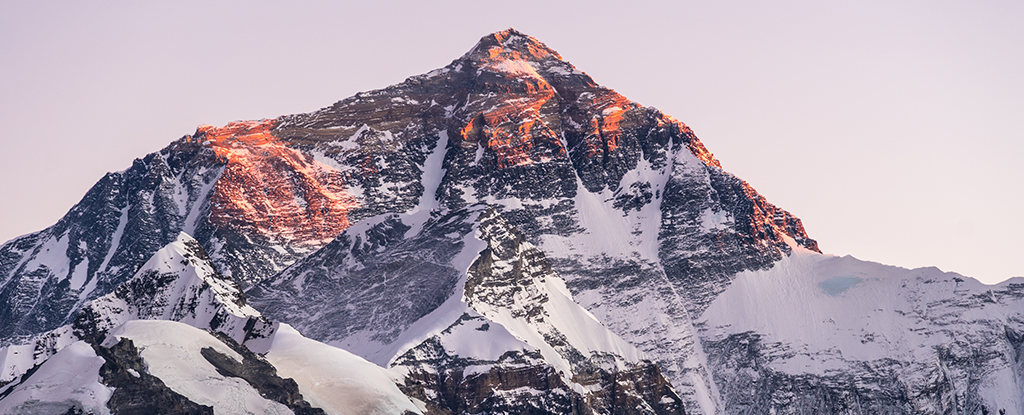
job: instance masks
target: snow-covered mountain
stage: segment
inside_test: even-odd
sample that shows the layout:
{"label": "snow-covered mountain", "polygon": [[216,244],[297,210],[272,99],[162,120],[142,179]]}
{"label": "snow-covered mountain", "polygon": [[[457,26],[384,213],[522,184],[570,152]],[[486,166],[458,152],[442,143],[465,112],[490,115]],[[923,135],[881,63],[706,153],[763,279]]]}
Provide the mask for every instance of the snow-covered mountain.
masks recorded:
{"label": "snow-covered mountain", "polygon": [[[633,346],[612,333],[572,299],[562,280],[554,275],[542,253],[523,239],[521,234],[492,209],[468,209],[459,217],[467,230],[460,250],[449,267],[465,270],[442,305],[408,327],[389,348],[395,354],[378,365],[339,348],[308,339],[286,324],[272,323],[251,306],[235,283],[217,272],[200,244],[184,233],[153,256],[133,277],[109,294],[87,303],[71,324],[40,335],[29,342],[0,349],[3,372],[0,407],[3,413],[116,413],[136,411],[147,413],[352,413],[516,413],[535,411],[554,413],[683,413],[682,401],[658,368]],[[413,215],[410,219],[431,221],[430,215]],[[419,223],[421,231],[436,228]]]}
{"label": "snow-covered mountain", "polygon": [[402,375],[402,389],[441,413],[515,413],[538,410],[554,413],[682,413],[682,401],[658,369],[644,354],[602,325],[594,316],[574,302],[563,280],[556,275],[542,252],[495,210],[476,205],[444,215],[423,211],[408,215],[391,214],[363,221],[345,232],[334,242],[271,281],[266,281],[248,291],[251,300],[272,318],[290,322],[306,334],[355,353]]}
{"label": "snow-covered mountain", "polygon": [[844,257],[828,256],[795,248],[794,253],[768,270],[742,272],[697,320],[729,413],[766,413],[775,408],[786,408],[791,413],[899,413],[1024,414],[1024,279],[1016,278],[992,286],[932,267],[910,270]]}
{"label": "snow-covered mountain", "polygon": [[342,174],[287,146],[267,133],[267,123],[236,123],[224,128],[200,126],[194,136],[184,136],[164,149],[137,160],[128,170],[107,174],[57,224],[45,230],[14,239],[0,246],[0,305],[0,338],[33,334],[67,324],[86,302],[108,293],[128,279],[158,250],[175,239],[180,231],[192,235],[207,249],[219,270],[245,286],[273,274],[330,241],[349,224],[345,215],[356,201],[342,189]]}
{"label": "snow-covered mountain", "polygon": [[[57,225],[0,245],[0,338],[7,347],[4,379],[22,380],[27,369],[56,358],[96,362],[122,338],[142,342],[140,319],[165,319],[221,334],[218,341],[239,343],[285,373],[319,379],[331,376],[298,350],[326,350],[382,373],[396,389],[364,402],[416,412],[447,413],[539,411],[595,413],[821,413],[1024,414],[1024,282],[1012,280],[993,286],[933,269],[908,270],[821,254],[796,217],[770,203],[744,181],[727,172],[684,123],[602,86],[538,40],[511,29],[486,36],[452,64],[383,89],[361,93],[316,112],[198,129],[122,172],[107,174]],[[332,383],[318,380],[316,392],[301,392],[310,407],[327,409]],[[274,343],[295,349],[291,356],[275,362]],[[77,390],[97,390],[87,375]],[[93,355],[73,343],[91,340]]]}
{"label": "snow-covered mountain", "polygon": [[74,323],[35,337],[30,343],[0,348],[0,414],[122,413],[335,414],[397,414],[422,412],[398,388],[390,374],[382,368],[341,349],[306,338],[289,326],[270,322],[245,302],[245,296],[231,280],[217,273],[199,243],[183,232],[176,240],[156,253],[136,275],[111,293],[92,301],[78,313]]}

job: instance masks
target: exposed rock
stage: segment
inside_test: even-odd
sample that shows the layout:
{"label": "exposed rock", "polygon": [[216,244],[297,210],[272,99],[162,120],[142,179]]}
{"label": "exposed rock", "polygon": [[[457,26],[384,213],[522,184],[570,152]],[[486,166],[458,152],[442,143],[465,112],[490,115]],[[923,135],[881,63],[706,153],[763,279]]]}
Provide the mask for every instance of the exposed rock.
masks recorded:
{"label": "exposed rock", "polygon": [[[310,252],[329,242],[343,230],[349,227],[348,212],[359,205],[356,199],[345,191],[345,178],[341,172],[315,160],[309,155],[290,148],[269,132],[275,123],[272,119],[258,122],[235,122],[224,127],[200,126],[192,139],[214,150],[216,154],[226,165],[210,196],[209,223],[220,229],[229,229],[246,237],[258,237],[270,245],[290,252]],[[270,275],[257,270],[247,271],[244,259],[252,255],[244,250],[247,246],[221,245],[222,249],[216,253],[222,257],[237,256],[240,260],[221,261],[226,270],[239,275],[246,285]]]}
{"label": "exposed rock", "polygon": [[201,349],[201,354],[207,361],[215,366],[221,375],[243,378],[264,397],[278,402],[285,405],[297,415],[321,415],[325,412],[319,408],[313,408],[302,396],[295,381],[279,377],[275,368],[265,360],[239,344],[229,337],[220,334],[218,338],[243,357],[242,363],[209,347]]}
{"label": "exposed rock", "polygon": [[[289,270],[277,280],[263,282],[248,292],[254,303],[270,311],[272,317],[290,320],[301,330],[321,335],[321,340],[344,346],[403,375],[402,391],[426,403],[430,413],[683,413],[682,401],[658,369],[637,350],[609,331],[573,301],[563,282],[554,274],[546,257],[494,209],[474,207],[444,215],[429,215],[425,212],[409,215],[385,215],[348,229],[336,241]],[[408,301],[420,297],[397,295],[383,284],[403,289],[436,279],[423,277],[432,268],[449,271],[457,283],[438,290],[434,307],[409,314]],[[359,304],[373,304],[377,313],[352,313],[348,319],[324,318],[345,309],[359,309]],[[416,267],[429,257],[431,267]],[[432,251],[410,247],[435,247]]]}
{"label": "exposed rock", "polygon": [[197,404],[168,388],[162,380],[148,373],[146,365],[132,341],[125,338],[108,348],[93,343],[95,352],[106,361],[100,372],[104,383],[114,388],[114,392],[107,404],[113,414],[123,415],[146,414],[214,414],[214,407]]}

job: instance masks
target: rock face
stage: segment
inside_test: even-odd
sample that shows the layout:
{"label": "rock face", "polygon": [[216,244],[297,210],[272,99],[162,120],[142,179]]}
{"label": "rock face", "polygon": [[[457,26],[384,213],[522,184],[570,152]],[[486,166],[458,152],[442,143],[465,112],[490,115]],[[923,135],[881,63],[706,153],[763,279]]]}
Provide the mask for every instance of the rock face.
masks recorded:
{"label": "rock face", "polygon": [[[247,292],[256,306],[270,311],[271,318],[294,322],[297,329],[354,352],[399,374],[403,391],[424,403],[430,413],[683,413],[682,401],[658,368],[639,351],[603,326],[595,317],[574,302],[563,281],[554,272],[544,255],[494,209],[474,206],[445,215],[391,215],[370,219],[344,232],[336,241],[271,281],[265,281]],[[442,282],[435,286],[423,286],[425,280]],[[340,309],[358,311],[343,314]]]}
{"label": "rock face", "polygon": [[217,272],[203,248],[187,234],[181,233],[176,240],[159,251],[138,271],[135,277],[121,285],[112,293],[92,301],[79,312],[72,326],[76,336],[87,339],[103,337],[110,330],[132,320],[167,320],[183,322],[192,326],[219,332],[240,343],[262,341],[273,333],[274,326],[257,311],[249,306],[236,283]]}
{"label": "rock face", "polygon": [[[786,238],[813,250],[817,248],[795,217],[767,202],[743,181],[725,172],[687,126],[653,109],[641,106],[598,84],[537,40],[512,30],[484,37],[472,50],[446,67],[381,90],[358,94],[317,112],[280,118],[273,134],[349,174],[354,192],[361,195],[362,208],[371,214],[414,211],[424,202],[447,212],[482,202],[491,204],[545,254],[580,303],[616,332],[651,355],[683,394],[691,411],[702,401],[720,404],[691,321],[729,282],[732,275],[746,269],[765,269],[791,251]],[[426,162],[429,156],[442,158],[438,169]],[[337,313],[358,313],[359,307]],[[451,276],[431,282],[453,281]]]}
{"label": "rock face", "polygon": [[108,293],[129,278],[160,248],[174,241],[180,231],[194,236],[207,250],[219,270],[245,286],[273,274],[320,247],[350,225],[347,214],[358,202],[344,190],[342,173],[288,147],[267,132],[274,121],[233,123],[220,129],[202,125],[193,136],[186,136],[160,151],[139,159],[126,171],[106,174],[60,222],[45,230],[9,241],[0,247],[0,275],[4,276],[0,291],[0,338],[7,340],[48,330],[69,323],[77,311],[88,301]]}
{"label": "rock face", "polygon": [[716,372],[728,413],[761,413],[774,410],[783,413],[932,413],[1024,413],[1024,386],[1021,382],[1021,332],[1024,328],[1024,282],[1018,277],[990,287],[969,278],[931,268],[909,270],[843,257],[826,256],[798,249],[769,270],[741,272],[700,318],[710,361]]}
{"label": "rock face", "polygon": [[183,233],[176,240],[156,253],[132,279],[119,286],[114,292],[90,302],[75,318],[74,323],[37,336],[27,344],[0,349],[3,376],[0,381],[0,413],[130,413],[163,414],[195,413],[394,414],[420,413],[419,408],[404,395],[383,369],[345,351],[305,338],[286,325],[272,324],[249,305],[235,283],[216,272],[209,258],[195,240]]}
{"label": "rock face", "polygon": [[[451,64],[384,89],[360,93],[315,112],[199,129],[120,172],[106,175],[57,225],[0,245],[0,337],[4,344],[35,344],[6,348],[5,358],[27,371],[42,361],[23,357],[36,347],[46,359],[89,331],[75,317],[91,312],[110,317],[117,301],[135,305],[123,320],[84,319],[98,324],[92,332],[105,334],[133,318],[171,318],[220,332],[264,352],[252,339],[247,306],[216,288],[238,285],[267,317],[293,325],[310,338],[344,348],[364,359],[395,372],[403,392],[384,379],[368,405],[336,401],[325,387],[297,385],[312,407],[389,408],[377,412],[507,412],[512,411],[702,413],[1023,413],[1024,307],[1019,280],[993,286],[933,270],[905,270],[821,254],[796,217],[768,202],[744,181],[728,173],[685,124],[601,86],[538,40],[511,29],[486,36]],[[194,236],[219,274],[196,285],[154,275],[136,289],[121,289],[156,252],[177,239],[180,231]],[[191,299],[218,298],[224,309],[142,305],[187,286]],[[301,379],[297,352],[276,362]],[[292,347],[331,348],[294,333]],[[576,319],[568,323],[554,305],[563,304]],[[305,384],[325,385],[327,375]]]}
{"label": "rock face", "polygon": [[[208,220],[216,229],[230,229],[249,238],[257,238],[275,249],[286,260],[298,253],[310,252],[329,242],[343,230],[349,227],[348,212],[359,204],[354,197],[345,191],[343,174],[335,169],[313,160],[309,156],[288,147],[269,132],[275,123],[272,119],[258,122],[234,122],[225,127],[200,126],[192,139],[212,149],[225,166],[212,191]],[[249,245],[240,242],[217,244],[222,248],[215,253],[223,265],[245,283],[250,284],[267,275],[263,267],[253,267],[245,263],[251,255]]]}
{"label": "rock face", "polygon": [[166,149],[137,160],[130,169],[104,176],[67,215],[50,228],[9,241],[0,248],[0,271],[4,276],[0,298],[0,338],[9,340],[16,335],[29,335],[67,324],[87,301],[106,294],[131,277],[152,254],[175,239],[181,230],[193,235],[195,229],[207,227],[206,221],[200,219],[209,208],[209,192],[223,169],[212,152],[204,150],[200,145],[178,141]]}
{"label": "rock face", "polygon": [[245,297],[236,283],[217,272],[203,248],[189,235],[181,233],[174,241],[156,252],[132,278],[119,286],[112,292],[87,303],[76,315],[72,323],[23,340],[22,345],[13,345],[0,349],[0,356],[4,356],[0,382],[9,383],[76,341],[83,340],[93,343],[102,342],[110,331],[132,320],[165,320],[182,322],[191,326],[220,333],[237,342],[244,343],[257,350],[265,349],[277,327],[246,303]]}

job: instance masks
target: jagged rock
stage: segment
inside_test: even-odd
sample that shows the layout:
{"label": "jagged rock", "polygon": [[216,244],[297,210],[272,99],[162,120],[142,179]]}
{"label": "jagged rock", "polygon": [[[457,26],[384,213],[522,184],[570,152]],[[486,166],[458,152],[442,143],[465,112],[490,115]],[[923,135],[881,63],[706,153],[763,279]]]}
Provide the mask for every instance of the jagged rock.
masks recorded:
{"label": "jagged rock", "polygon": [[[175,241],[158,251],[132,279],[122,284],[114,292],[90,302],[77,316],[74,323],[37,336],[26,344],[2,348],[3,383],[0,387],[0,406],[21,413],[61,413],[66,410],[78,413],[213,413],[215,408],[218,413],[377,414],[405,414],[422,412],[397,387],[383,369],[341,350],[305,338],[289,327],[272,323],[246,303],[245,297],[234,282],[216,272],[210,259],[195,240],[182,232]],[[279,366],[290,378],[279,375]]]}
{"label": "jagged rock", "polygon": [[208,362],[214,366],[221,375],[242,378],[260,393],[264,397],[285,405],[297,415],[323,415],[324,411],[319,408],[314,408],[304,399],[299,391],[298,384],[293,380],[279,377],[276,368],[264,359],[259,357],[247,348],[240,345],[229,337],[222,335],[216,336],[242,357],[241,362],[232,357],[219,352],[211,347],[205,347],[201,349],[201,354]]}
{"label": "jagged rock", "polygon": [[[542,253],[494,209],[473,206],[444,215],[431,215],[427,212],[376,217],[345,231],[335,242],[293,267],[273,281],[265,281],[247,292],[254,304],[269,311],[271,318],[287,320],[323,341],[344,346],[370,360],[391,368],[402,376],[401,388],[409,395],[424,402],[430,413],[683,413],[682,401],[656,366],[641,353],[607,329],[575,302]],[[426,292],[434,294],[407,297],[403,290],[415,289],[426,281],[449,281],[427,275],[453,277],[453,281]],[[432,298],[431,307],[409,306],[410,299]],[[338,315],[349,308],[357,310],[371,303],[376,311]],[[429,266],[418,266],[427,258]]]}
{"label": "jagged rock", "polygon": [[95,343],[92,348],[106,361],[99,370],[104,383],[114,389],[106,405],[113,414],[213,414],[215,409],[211,406],[199,405],[167,387],[162,380],[148,373],[145,363],[139,354],[138,349],[130,339],[124,338],[108,348]]}
{"label": "jagged rock", "polygon": [[247,303],[244,295],[234,281],[221,275],[198,242],[182,232],[176,240],[153,255],[132,279],[122,284],[112,293],[92,301],[79,312],[72,326],[77,337],[85,339],[101,338],[111,329],[131,320],[150,319],[179,321],[196,327],[224,333],[236,342],[249,342],[254,349],[274,332],[273,324]]}

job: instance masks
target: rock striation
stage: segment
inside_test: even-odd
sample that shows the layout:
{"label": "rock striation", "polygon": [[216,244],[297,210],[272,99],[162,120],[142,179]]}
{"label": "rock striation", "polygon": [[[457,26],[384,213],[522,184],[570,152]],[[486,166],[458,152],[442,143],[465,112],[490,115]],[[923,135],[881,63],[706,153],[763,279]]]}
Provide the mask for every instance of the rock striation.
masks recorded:
{"label": "rock striation", "polygon": [[[628,413],[673,414],[684,413],[683,402],[656,365],[642,353],[610,331],[573,300],[563,280],[554,273],[547,258],[494,209],[477,205],[446,215],[390,215],[365,221],[376,225],[352,227],[324,249],[287,270],[280,277],[253,287],[248,293],[257,306],[270,311],[271,318],[293,322],[296,328],[328,343],[342,347],[396,372],[403,392],[425,403],[428,413]],[[441,285],[424,287],[425,281],[445,282]],[[429,251],[420,246],[441,247]],[[423,290],[420,296],[405,294]],[[341,307],[355,312],[342,314]]]}

